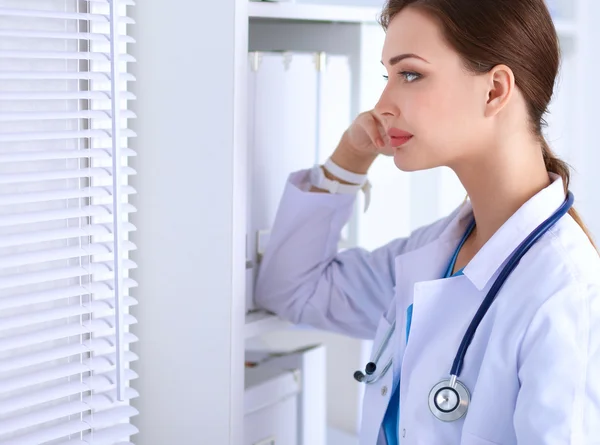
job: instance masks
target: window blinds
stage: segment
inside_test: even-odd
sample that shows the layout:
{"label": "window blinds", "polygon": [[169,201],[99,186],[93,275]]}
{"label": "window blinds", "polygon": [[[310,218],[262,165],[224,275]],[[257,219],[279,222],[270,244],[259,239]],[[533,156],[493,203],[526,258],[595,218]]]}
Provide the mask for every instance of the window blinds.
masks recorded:
{"label": "window blinds", "polygon": [[136,155],[128,146],[128,139],[136,135],[127,127],[129,119],[136,118],[127,105],[134,97],[127,88],[134,79],[127,71],[132,58],[126,49],[133,41],[127,34],[128,25],[134,23],[126,16],[132,0],[0,0],[0,445],[33,445],[126,444],[137,431],[129,419],[138,413],[128,402],[138,394],[128,384],[136,375],[128,365],[137,358],[128,346],[137,340],[127,327],[136,322],[127,309],[137,303],[128,293],[136,285],[127,272],[136,266],[127,255],[135,248],[128,236],[135,228],[127,219],[134,210],[127,198],[135,192],[128,184],[128,176],[136,173],[128,166],[128,157]]}

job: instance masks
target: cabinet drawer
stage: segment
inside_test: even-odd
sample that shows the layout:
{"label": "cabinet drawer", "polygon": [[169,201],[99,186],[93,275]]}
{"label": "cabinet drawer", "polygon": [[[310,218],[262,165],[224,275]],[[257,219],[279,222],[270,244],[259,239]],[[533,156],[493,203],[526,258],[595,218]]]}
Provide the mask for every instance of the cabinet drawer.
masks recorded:
{"label": "cabinet drawer", "polygon": [[298,396],[300,392],[300,374],[298,370],[283,370],[260,366],[256,368],[247,368],[245,374],[244,439],[243,445],[298,445]]}

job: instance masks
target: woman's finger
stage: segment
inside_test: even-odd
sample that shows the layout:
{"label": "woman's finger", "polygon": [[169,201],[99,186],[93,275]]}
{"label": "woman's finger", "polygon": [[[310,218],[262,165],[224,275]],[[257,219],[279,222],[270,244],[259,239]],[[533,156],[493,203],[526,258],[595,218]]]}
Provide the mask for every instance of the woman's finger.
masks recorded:
{"label": "woman's finger", "polygon": [[370,113],[366,116],[363,126],[365,131],[371,140],[372,144],[378,148],[382,148],[385,146],[384,135],[385,131],[375,116]]}

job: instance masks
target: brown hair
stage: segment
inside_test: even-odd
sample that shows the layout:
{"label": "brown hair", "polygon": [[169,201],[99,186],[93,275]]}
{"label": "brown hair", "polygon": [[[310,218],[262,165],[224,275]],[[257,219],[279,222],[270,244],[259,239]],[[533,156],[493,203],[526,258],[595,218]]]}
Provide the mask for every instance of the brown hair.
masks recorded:
{"label": "brown hair", "polygon": [[[532,131],[540,141],[546,169],[562,177],[566,193],[570,183],[570,166],[554,154],[542,134],[542,127],[547,125],[543,118],[553,95],[555,80],[559,71],[560,59],[559,39],[550,14],[543,0],[388,0],[379,19],[379,23],[386,30],[394,16],[407,6],[418,8],[428,13],[440,22],[445,39],[461,56],[468,71],[476,73],[486,73],[499,64],[507,65],[513,70],[516,84],[526,100]],[[576,210],[572,207],[568,213],[579,224],[595,247],[592,237]]]}

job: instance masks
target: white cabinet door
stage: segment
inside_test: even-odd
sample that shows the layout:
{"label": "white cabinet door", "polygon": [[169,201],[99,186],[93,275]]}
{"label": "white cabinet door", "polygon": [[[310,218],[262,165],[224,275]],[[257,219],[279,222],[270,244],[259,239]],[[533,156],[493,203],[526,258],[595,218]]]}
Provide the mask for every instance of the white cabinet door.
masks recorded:
{"label": "white cabinet door", "polygon": [[248,258],[253,261],[254,267],[248,271],[247,310],[253,309],[252,296],[253,283],[256,270],[257,248],[262,248],[257,241],[260,232],[268,232],[272,225],[284,187],[291,172],[312,167],[316,161],[316,147],[317,73],[314,53],[290,53],[262,52],[257,55],[258,61],[252,60],[255,56],[251,54],[249,81],[250,85],[249,108],[249,126],[250,138],[248,146]]}
{"label": "white cabinet door", "polygon": [[324,62],[324,67],[318,74],[317,94],[318,98],[318,135],[317,158],[320,164],[324,163],[336,148],[342,135],[351,123],[351,71],[348,57],[343,55],[332,55],[326,54]]}
{"label": "white cabinet door", "polygon": [[253,309],[253,291],[258,253],[263,250],[276,214],[280,199],[289,174],[295,171],[312,167],[315,163],[321,163],[332,153],[351,120],[351,71],[348,56],[305,52],[251,52],[250,56],[248,84],[249,122],[247,212],[247,256],[248,260],[246,300],[247,310]]}
{"label": "white cabinet door", "polygon": [[[352,78],[350,63],[348,56],[327,54],[321,60],[320,68],[317,79],[317,133],[316,162],[322,165],[336,148],[343,134],[352,122],[351,109],[352,100],[351,93],[352,88],[351,84]],[[350,222],[342,229],[342,246],[347,244],[350,234]]]}

